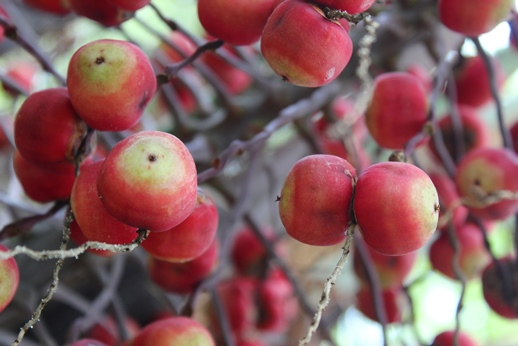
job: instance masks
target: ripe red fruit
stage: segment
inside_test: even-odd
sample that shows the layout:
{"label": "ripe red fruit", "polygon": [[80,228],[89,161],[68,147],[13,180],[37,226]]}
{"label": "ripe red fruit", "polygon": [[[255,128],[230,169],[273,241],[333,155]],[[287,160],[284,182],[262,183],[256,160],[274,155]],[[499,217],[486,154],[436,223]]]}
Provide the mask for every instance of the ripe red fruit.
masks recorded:
{"label": "ripe red fruit", "polygon": [[120,8],[127,11],[136,11],[146,6],[150,3],[150,0],[110,0],[108,1]]}
{"label": "ripe red fruit", "polygon": [[[6,73],[6,77],[10,78],[14,82],[27,94],[31,94],[30,93],[33,87],[33,78],[38,68],[33,64],[26,61],[17,61],[8,66]],[[18,92],[2,82],[3,89],[8,93],[13,96],[17,96]]]}
{"label": "ripe red fruit", "polygon": [[374,4],[375,0],[315,0],[315,3],[323,7],[328,7],[332,9],[337,10],[345,11],[350,14],[355,14],[363,12],[367,10]]}
{"label": "ripe red fruit", "polygon": [[131,18],[134,14],[133,11],[126,11],[110,2],[105,1],[101,4],[87,0],[67,0],[72,11],[79,15],[95,21],[107,27],[116,26]]}
{"label": "ripe red fruit", "polygon": [[[479,277],[482,271],[491,259],[484,245],[484,239],[476,224],[467,223],[462,226],[454,229],[456,240],[459,246],[459,253],[458,264],[463,274],[465,279],[471,279]],[[454,270],[453,263],[455,252],[448,232],[442,232],[438,238],[433,243],[430,248],[429,255],[432,266],[437,271],[454,280],[459,280],[456,275]]]}
{"label": "ripe red fruit", "polygon": [[164,261],[175,262],[183,262],[192,260],[199,256],[207,250],[215,237],[218,226],[218,212],[213,200],[207,192],[199,188],[197,195],[197,199],[195,208],[185,220],[167,231],[150,233],[146,240],[143,241],[142,246],[151,256]]}
{"label": "ripe red fruit", "polygon": [[438,0],[438,11],[441,22],[447,27],[452,30],[467,36],[478,36],[488,32],[495,28],[499,23],[505,20],[509,17],[514,4],[514,0]]}
{"label": "ripe red fruit", "polygon": [[84,236],[89,240],[103,242],[111,244],[124,244],[131,243],[137,236],[137,228],[126,225],[111,216],[105,209],[99,198],[97,188],[97,180],[102,167],[103,161],[98,161],[91,164],[83,166],[80,173],[75,182],[71,194],[71,207],[74,213],[74,217],[78,224]]}
{"label": "ripe red fruit", "polygon": [[193,319],[185,317],[172,317],[158,320],[147,325],[131,340],[127,344],[127,346],[169,346],[173,345],[178,346],[200,345],[207,346],[215,346],[215,342],[209,331],[201,324]]}
{"label": "ripe red fruit", "polygon": [[200,22],[203,27],[210,35],[218,38],[232,45],[248,45],[258,41],[268,18],[274,9],[274,0],[258,0],[254,1],[240,0],[198,0],[198,14]]}
{"label": "ripe red fruit", "polygon": [[176,137],[168,133],[157,131],[143,131],[134,134],[117,143],[112,149],[105,160],[98,178],[98,192],[102,202],[108,213],[120,221],[131,226],[156,231],[164,231],[177,225],[186,219],[195,208],[197,196],[197,180],[196,167],[193,159],[185,144]]}
{"label": "ripe red fruit", "polygon": [[444,174],[434,173],[429,175],[438,193],[440,204],[440,211],[438,225],[438,229],[442,231],[447,230],[450,224],[455,228],[458,228],[465,224],[468,214],[468,210],[461,202],[461,200],[456,188],[455,182],[448,176]]}
{"label": "ripe red fruit", "polygon": [[[518,319],[518,267],[516,258],[510,256],[499,259],[497,263],[492,262],[482,271],[482,287],[484,298],[491,309],[502,317],[510,319]],[[506,290],[505,282],[502,275],[506,275],[509,286]]]}
{"label": "ripe red fruit", "polygon": [[117,40],[102,39],[94,41],[82,46],[73,54],[68,67],[67,84],[72,104],[81,118],[92,128],[103,131],[120,131],[129,129],[137,123],[141,116],[144,109],[154,95],[156,88],[156,78],[150,61],[145,53],[137,46],[129,42]]}
{"label": "ripe red fruit", "polygon": [[[402,313],[404,306],[402,291],[401,287],[395,287],[380,291],[383,298],[383,307],[385,311],[387,323],[400,323],[402,320]],[[364,314],[368,318],[374,321],[380,322],[377,316],[371,289],[367,286],[362,286],[358,292],[356,298],[356,308]]]}
{"label": "ripe red fruit", "polygon": [[491,148],[485,147],[473,150],[465,156],[459,164],[455,179],[458,191],[464,203],[472,213],[485,220],[504,220],[517,212],[518,208],[518,200],[505,198],[503,200],[497,199],[489,204],[485,202],[489,198],[494,197],[503,191],[518,193],[518,181],[516,178],[516,172],[518,169],[518,156],[513,151],[502,148]]}
{"label": "ripe red fruit", "polygon": [[[468,105],[475,107],[479,107],[492,100],[492,96],[490,86],[490,78],[485,65],[484,61],[481,56],[475,56],[461,59],[459,65],[454,68],[454,76],[457,93],[457,103]],[[497,86],[501,87],[506,78],[502,67],[498,60],[490,58],[493,66],[496,79]]]}
{"label": "ripe red fruit", "polygon": [[351,207],[353,188],[353,181],[356,175],[355,169],[344,159],[335,156],[322,154],[306,156],[295,163],[289,172],[283,185],[279,202],[279,214],[282,222],[288,234],[298,241],[311,245],[332,245],[337,244],[345,240],[346,236],[345,232],[351,220],[349,212]]}
{"label": "ripe red fruit", "polygon": [[276,268],[268,273],[267,277],[262,280],[259,284],[257,295],[258,300],[257,305],[259,309],[258,319],[256,325],[259,330],[268,331],[276,331],[278,332],[285,331],[293,320],[297,313],[298,309],[297,301],[294,295],[294,291],[290,281],[286,278],[284,274],[280,269]]}
{"label": "ripe red fruit", "polygon": [[455,337],[455,331],[444,331],[436,336],[433,341],[431,346],[455,346],[453,345],[462,346],[478,346],[477,342],[471,338],[471,336],[461,331],[460,331],[458,335],[457,344],[454,343]]}
{"label": "ripe red fruit", "polygon": [[[260,240],[248,226],[244,226],[235,236],[231,252],[232,263],[239,273],[243,275],[259,275],[264,272],[265,267],[267,265],[267,254],[266,249]],[[263,234],[271,244],[275,242],[275,236],[272,229],[268,227],[262,230]],[[278,245],[279,243],[274,244]]]}
{"label": "ripe red fruit", "polygon": [[353,208],[357,223],[365,241],[371,248],[385,255],[402,255],[416,250],[422,247],[432,235],[437,227],[439,212],[439,204],[437,192],[429,176],[419,168],[411,164],[399,162],[383,162],[370,166],[361,173],[357,180]]}
{"label": "ripe red fruit", "polygon": [[[58,164],[38,164],[23,158],[16,150],[13,156],[13,165],[15,173],[21,184],[27,196],[37,202],[44,203],[59,200],[65,200],[69,199],[75,179],[75,168],[72,163]],[[89,160],[84,160],[85,163]]]}
{"label": "ripe red fruit", "polygon": [[381,147],[390,149],[401,150],[409,140],[421,131],[427,120],[428,106],[427,95],[422,83],[417,77],[405,72],[390,72],[381,74],[375,78],[372,96],[365,114],[367,126],[372,137]]}
{"label": "ripe red fruit", "polygon": [[[0,312],[4,310],[6,307],[12,300],[17,290],[19,282],[19,271],[17,263],[13,257],[11,257],[6,259],[0,260]],[[8,251],[8,248],[1,244],[0,245],[0,252]]]}
{"label": "ripe red fruit", "polygon": [[[464,148],[464,153],[458,153],[463,155],[475,148],[488,146],[491,140],[491,134],[489,129],[477,112],[475,108],[465,105],[459,105],[458,110],[459,120],[462,125],[462,140]],[[451,116],[452,115],[446,115],[437,122],[437,127],[441,132],[444,143],[451,157],[454,159],[456,158],[455,151],[455,130]],[[429,147],[431,151],[437,159],[440,159],[434,141],[429,141]]]}
{"label": "ripe red fruit", "polygon": [[[231,94],[239,94],[245,91],[249,87],[252,82],[252,77],[247,73],[234,66],[215,53],[208,51],[201,58],[202,61],[206,63],[209,68],[217,75],[223,84]],[[220,49],[239,59],[233,47],[225,43]]]}
{"label": "ripe red fruit", "polygon": [[[88,337],[102,342],[108,346],[119,346],[122,340],[119,332],[116,321],[110,316],[108,316],[101,321],[97,323],[86,333]],[[124,320],[124,325],[128,334],[128,338],[132,338],[137,335],[140,330],[140,326],[137,321],[127,316]]]}
{"label": "ripe red fruit", "polygon": [[159,287],[166,291],[179,294],[186,294],[192,292],[201,280],[210,274],[216,265],[218,260],[219,246],[215,238],[207,250],[193,260],[181,263],[176,263],[159,260],[151,256],[149,257],[147,266],[150,277]]}
{"label": "ripe red fruit", "polygon": [[[390,256],[384,255],[376,251],[372,250],[369,246],[365,246],[370,258],[372,264],[378,276],[379,283],[381,288],[385,289],[393,287],[401,287],[403,284],[405,279],[413,267],[416,260],[417,254],[415,251],[401,256]],[[354,251],[353,260],[354,272],[362,283],[366,284],[369,282],[367,272],[360,256],[359,251]]]}
{"label": "ripe red fruit", "polygon": [[326,18],[321,9],[310,3],[299,0],[286,0],[277,6],[268,19],[261,37],[261,50],[264,57],[274,72],[285,81],[298,86],[311,87],[319,87],[332,81],[341,73],[351,58],[352,52],[352,42],[347,32],[338,21],[332,21]]}
{"label": "ripe red fruit", "polygon": [[66,88],[50,88],[31,94],[24,102],[18,111],[14,123],[14,139],[18,152],[27,160],[37,163],[47,163],[74,162],[74,155],[87,131],[87,126],[77,115],[72,105]]}

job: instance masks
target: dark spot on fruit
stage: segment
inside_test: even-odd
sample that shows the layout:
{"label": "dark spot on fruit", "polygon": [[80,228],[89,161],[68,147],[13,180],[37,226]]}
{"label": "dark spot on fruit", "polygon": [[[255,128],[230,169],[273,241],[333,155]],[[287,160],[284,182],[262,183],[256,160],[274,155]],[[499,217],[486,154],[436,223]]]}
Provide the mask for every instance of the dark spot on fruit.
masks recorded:
{"label": "dark spot on fruit", "polygon": [[104,63],[105,61],[104,57],[102,56],[98,57],[97,57],[95,61],[95,64],[99,65]]}
{"label": "dark spot on fruit", "polygon": [[434,206],[434,211],[437,212],[441,211],[440,210],[440,206],[441,205],[437,204]]}
{"label": "dark spot on fruit", "polygon": [[475,184],[473,185],[480,186],[481,185],[481,181],[477,178],[478,179],[475,179],[473,183]]}
{"label": "dark spot on fruit", "polygon": [[287,76],[283,75],[282,74],[281,78],[283,82],[288,82],[289,84],[289,80]]}
{"label": "dark spot on fruit", "polygon": [[153,154],[149,154],[148,157],[148,161],[153,162],[157,161],[157,157]]}

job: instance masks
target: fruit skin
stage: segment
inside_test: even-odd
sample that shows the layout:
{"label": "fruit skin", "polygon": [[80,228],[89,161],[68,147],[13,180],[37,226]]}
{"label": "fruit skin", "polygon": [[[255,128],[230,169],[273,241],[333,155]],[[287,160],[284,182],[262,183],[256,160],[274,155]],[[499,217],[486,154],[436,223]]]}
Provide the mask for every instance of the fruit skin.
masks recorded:
{"label": "fruit skin", "polygon": [[416,250],[422,247],[433,234],[437,226],[439,213],[439,204],[437,191],[428,175],[419,168],[411,164],[400,162],[381,162],[368,167],[359,175],[356,186],[353,208],[356,221],[365,241],[372,249],[386,255],[402,255]]}
{"label": "fruit skin", "polygon": [[127,11],[136,11],[146,6],[150,3],[150,0],[109,0],[110,2],[118,7]]}
{"label": "fruit skin", "polygon": [[[434,339],[431,346],[455,346],[454,340],[455,340],[454,334],[455,336],[455,331],[444,331],[437,335]],[[461,331],[460,331],[458,335],[457,346],[478,346],[478,343],[474,340],[467,334]]]}
{"label": "fruit skin", "polygon": [[137,46],[125,41],[104,39],[91,42],[82,46],[73,54],[68,67],[67,84],[72,104],[82,119],[92,128],[103,131],[122,131],[130,128],[137,123],[145,107],[153,97],[157,86],[155,75],[150,61],[145,53]]}
{"label": "fruit skin", "polygon": [[488,32],[495,28],[499,23],[505,20],[509,17],[514,4],[514,0],[438,0],[438,8],[439,18],[444,25],[454,31],[469,36],[478,36]]}
{"label": "fruit skin", "polygon": [[279,214],[282,222],[288,234],[298,241],[311,245],[332,245],[337,244],[345,240],[346,236],[345,232],[351,221],[349,213],[351,207],[353,190],[353,181],[356,175],[354,167],[344,159],[330,155],[321,154],[307,156],[297,161],[288,173],[281,191],[279,203]]}
{"label": "fruit skin", "polygon": [[254,1],[242,0],[198,0],[198,15],[200,22],[203,27],[210,35],[218,38],[232,45],[248,45],[258,41],[268,18],[274,9],[275,0],[258,0]]}
{"label": "fruit skin", "polygon": [[454,228],[458,228],[464,225],[468,216],[468,209],[463,205],[462,205],[460,197],[457,191],[455,182],[447,175],[439,173],[431,173],[429,176],[436,188],[439,197],[440,205],[440,209],[438,225],[438,230],[443,231],[447,231],[450,224],[452,224]]}
{"label": "fruit skin", "polygon": [[64,0],[67,1],[72,11],[79,15],[95,21],[107,27],[116,26],[131,18],[134,14],[133,11],[126,11],[110,2],[104,1],[101,5],[95,2],[88,0]]}
{"label": "fruit skin", "polygon": [[[459,246],[459,254],[458,263],[465,279],[469,280],[479,277],[482,271],[491,259],[484,245],[484,239],[477,225],[471,223],[467,223],[462,226],[454,229],[455,236]],[[454,270],[453,263],[455,252],[448,232],[442,232],[438,238],[433,242],[430,248],[429,255],[430,261],[434,269],[453,280],[459,280],[456,275]]]}
{"label": "fruit skin", "polygon": [[190,318],[184,317],[173,317],[158,320],[147,325],[136,335],[136,337],[128,342],[127,346],[169,346],[173,345],[178,346],[215,346],[214,340],[209,331],[202,325],[198,322]]}
{"label": "fruit skin", "polygon": [[286,0],[277,6],[268,19],[261,37],[261,52],[273,71],[285,81],[298,86],[311,87],[319,87],[332,81],[342,72],[349,61],[352,54],[352,41],[347,32],[338,22],[328,20],[319,8],[309,3],[298,0]]}
{"label": "fruit skin", "polygon": [[147,268],[151,279],[161,288],[166,291],[179,294],[186,294],[192,292],[201,280],[210,274],[217,264],[219,251],[219,246],[215,238],[208,249],[199,256],[187,262],[177,263],[163,261],[150,256],[148,260]]}
{"label": "fruit skin", "polygon": [[[464,151],[464,153],[460,153],[459,158],[460,157],[475,148],[484,147],[489,145],[491,141],[491,134],[488,127],[481,118],[477,112],[476,108],[465,105],[459,105],[458,110],[459,120],[462,124]],[[444,143],[451,157],[455,160],[455,131],[451,115],[446,115],[437,122],[437,127],[441,132]],[[433,141],[429,141],[429,147],[433,155],[439,160],[441,160]]]}
{"label": "fruit skin", "polygon": [[154,232],[150,234],[147,239],[143,241],[142,246],[151,256],[164,261],[175,262],[184,262],[192,260],[199,256],[207,250],[215,237],[218,226],[218,211],[214,202],[208,193],[200,188],[198,188],[196,205],[194,209],[186,219],[179,224],[168,230],[163,232]]}
{"label": "fruit skin", "polygon": [[50,88],[30,94],[16,113],[14,124],[14,139],[18,152],[27,160],[38,163],[74,162],[74,155],[87,131],[87,126],[77,115],[72,105],[66,88]]}
{"label": "fruit skin", "polygon": [[518,192],[518,181],[516,178],[516,172],[518,169],[518,157],[513,151],[503,148],[493,148],[485,147],[473,150],[464,157],[459,164],[455,178],[457,189],[464,203],[473,214],[482,219],[491,221],[504,220],[517,212],[518,208],[518,200],[506,199],[488,205],[480,204],[486,196],[491,195],[503,190],[505,191]]}
{"label": "fruit skin", "polygon": [[[497,260],[498,262],[498,267],[493,260],[483,271],[482,274],[482,285],[483,295],[487,303],[492,310],[504,318],[513,319],[518,319],[518,307],[517,303],[518,299],[518,270],[515,257],[508,256]],[[506,292],[503,280],[499,268],[502,268],[505,272],[508,281],[511,286],[511,292]],[[507,301],[506,297],[510,298],[510,302]]]}
{"label": "fruit skin", "polygon": [[[117,325],[117,323],[112,316],[106,316],[102,321],[97,323],[86,333],[88,337],[102,342],[108,346],[117,346],[122,342]],[[128,334],[128,338],[131,338],[138,334],[140,330],[140,326],[137,321],[127,315],[124,320],[124,326]]]}
{"label": "fruit skin", "polygon": [[[402,298],[402,292],[401,287],[395,287],[383,290],[382,289],[381,294],[383,298],[383,307],[384,307],[387,320],[385,321],[388,323],[400,323],[402,320],[402,311],[403,307]],[[369,319],[379,322],[377,317],[371,289],[367,286],[362,286],[356,296],[356,308],[364,314]]]}
{"label": "fruit skin", "polygon": [[142,131],[125,138],[114,146],[106,158],[100,172],[97,184],[99,196],[108,213],[120,221],[128,225],[153,231],[165,231],[177,225],[186,219],[195,208],[197,197],[197,176],[195,163],[185,144],[173,135],[159,131]]}
{"label": "fruit skin", "polygon": [[[474,107],[479,107],[492,100],[492,96],[490,86],[490,78],[483,59],[480,55],[472,57],[464,58],[460,60],[460,64],[454,68],[454,77],[457,94],[457,103],[467,105]],[[499,61],[490,57],[494,71],[498,89],[502,86],[505,80],[505,75],[502,67]]]}
{"label": "fruit skin", "polygon": [[[26,61],[19,61],[13,63],[7,68],[6,75],[9,78],[19,86],[26,94],[30,94],[33,87],[33,78],[38,68],[33,64]],[[14,97],[18,96],[18,92],[2,82],[2,85],[5,91]]]}
{"label": "fruit skin", "polygon": [[[0,260],[0,312],[3,311],[12,300],[17,290],[19,282],[19,271],[17,263],[13,257],[11,257],[6,259]],[[8,251],[8,248],[1,244],[0,245],[0,252]]]}
{"label": "fruit skin", "polygon": [[[28,197],[37,202],[44,203],[59,200],[69,200],[75,179],[74,165],[70,163],[60,164],[38,164],[23,158],[17,150],[13,155],[13,167],[16,175]],[[89,162],[86,159],[84,163]]]}
{"label": "fruit skin", "polygon": [[377,76],[374,81],[373,92],[371,99],[365,114],[365,118],[367,126],[372,137],[381,147],[389,149],[401,150],[409,140],[421,131],[427,120],[428,106],[427,95],[422,83],[418,78],[406,72],[388,72]]}
{"label": "fruit skin", "polygon": [[[84,235],[82,231],[77,223],[77,222],[74,218],[70,224],[70,239],[79,246],[89,241]],[[94,254],[101,256],[108,257],[113,255],[116,254],[108,250],[101,250],[93,249],[89,248],[87,251]]]}
{"label": "fruit skin", "polygon": [[355,14],[363,12],[367,10],[374,4],[375,0],[315,0],[314,2],[319,5],[323,7],[328,7],[332,9],[338,10],[345,11],[350,14]]}
{"label": "fruit skin", "polygon": [[[226,313],[231,331],[237,335],[244,334],[254,329],[258,316],[258,310],[256,304],[256,296],[259,282],[255,277],[249,277],[235,276],[221,283],[216,287],[219,294]],[[220,325],[214,312],[212,318],[215,326]]]}
{"label": "fruit skin", "polygon": [[110,244],[127,244],[132,242],[137,236],[137,228],[126,225],[114,218],[107,212],[98,196],[97,185],[97,180],[102,166],[104,162],[102,160],[83,166],[73,186],[71,194],[71,207],[73,211],[75,219],[83,235],[89,240],[103,242]]}
{"label": "fruit skin", "polygon": [[[371,262],[377,273],[379,284],[382,289],[386,289],[394,287],[401,287],[403,284],[405,279],[415,264],[417,253],[413,252],[399,256],[387,256],[373,250],[368,246],[364,246],[370,257]],[[368,284],[369,281],[367,272],[360,256],[359,251],[354,251],[353,256],[353,266],[355,274],[363,284]],[[359,237],[358,241],[364,242]]]}

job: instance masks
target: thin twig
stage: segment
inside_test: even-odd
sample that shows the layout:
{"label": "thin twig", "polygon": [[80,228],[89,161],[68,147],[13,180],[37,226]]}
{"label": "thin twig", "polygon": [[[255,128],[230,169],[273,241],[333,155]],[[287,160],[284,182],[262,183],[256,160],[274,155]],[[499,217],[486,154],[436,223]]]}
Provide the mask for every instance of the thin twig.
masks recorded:
{"label": "thin twig", "polygon": [[312,338],[320,323],[324,309],[326,308],[330,301],[330,293],[332,288],[340,274],[345,264],[349,254],[356,225],[355,224],[351,224],[346,231],[346,240],[344,245],[342,248],[342,254],[331,275],[327,278],[317,309],[317,311],[314,316],[306,334],[299,342],[299,346],[308,345]]}

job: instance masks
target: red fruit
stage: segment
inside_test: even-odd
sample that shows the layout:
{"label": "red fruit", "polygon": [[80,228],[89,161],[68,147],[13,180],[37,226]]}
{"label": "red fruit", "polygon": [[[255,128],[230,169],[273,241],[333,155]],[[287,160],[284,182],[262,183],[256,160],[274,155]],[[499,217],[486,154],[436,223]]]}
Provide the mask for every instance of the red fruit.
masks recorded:
{"label": "red fruit", "polygon": [[[79,246],[87,242],[88,240],[84,235],[77,222],[75,219],[71,221],[70,228],[70,239]],[[93,249],[89,248],[87,251],[94,254],[101,256],[105,256],[108,257],[113,255],[114,253],[108,250],[101,250]]]}
{"label": "red fruit", "polygon": [[416,64],[411,64],[406,68],[406,72],[411,74],[418,78],[421,82],[422,83],[424,88],[427,93],[431,93],[433,89],[433,82],[432,78],[430,74],[423,66]]}
{"label": "red fruit", "polygon": [[[487,125],[482,120],[476,110],[477,109],[464,105],[459,105],[458,110],[459,120],[462,124],[462,128],[464,152],[458,154],[465,154],[471,150],[479,147],[488,146],[491,140],[491,134]],[[437,127],[441,132],[445,146],[452,158],[455,159],[455,129],[453,125],[453,121],[450,114],[438,120]],[[429,147],[431,151],[437,159],[440,159],[438,152],[433,141],[430,141]]]}
{"label": "red fruit", "polygon": [[129,11],[136,11],[146,6],[150,3],[150,0],[109,0],[111,3],[124,10]]}
{"label": "red fruit", "polygon": [[35,163],[49,163],[74,162],[74,155],[87,131],[87,126],[77,115],[72,105],[66,88],[50,88],[31,94],[24,102],[18,111],[14,123],[14,139],[18,151],[25,159]]}
{"label": "red fruit", "polygon": [[132,17],[134,13],[133,11],[126,11],[110,2],[105,1],[101,4],[87,0],[67,0],[72,11],[79,15],[95,21],[107,27],[113,26],[117,26]]}
{"label": "red fruit", "polygon": [[82,167],[81,172],[74,184],[71,194],[71,206],[74,213],[74,217],[78,224],[84,236],[89,240],[103,242],[110,244],[125,244],[130,243],[137,237],[136,228],[124,224],[113,217],[107,212],[98,196],[97,185],[97,180],[100,173],[103,161],[99,161]]}
{"label": "red fruit", "polygon": [[346,236],[345,232],[351,221],[349,213],[351,207],[353,190],[353,181],[356,175],[355,169],[345,160],[336,156],[328,155],[310,155],[296,162],[289,172],[283,185],[279,202],[279,214],[282,222],[288,234],[298,241],[311,245],[332,245],[337,244],[345,240]]}
{"label": "red fruit", "polygon": [[503,220],[515,214],[518,210],[518,200],[505,198],[501,199],[497,198],[488,204],[488,198],[496,197],[503,191],[514,193],[518,193],[518,181],[516,178],[516,172],[518,169],[518,157],[513,151],[502,148],[489,148],[488,147],[475,149],[468,153],[459,164],[455,179],[458,192],[464,203],[472,213],[485,220]]}
{"label": "red fruit", "polygon": [[142,247],[152,256],[163,261],[176,262],[183,262],[192,260],[206,251],[215,237],[218,226],[218,212],[213,200],[204,190],[198,188],[197,200],[195,208],[192,212],[183,222],[164,232],[154,232],[142,243]]}
{"label": "red fruit", "polygon": [[[220,80],[230,93],[237,95],[245,91],[249,87],[252,82],[252,77],[247,73],[234,66],[215,53],[208,51],[201,58]],[[220,49],[239,59],[233,47],[227,44]]]}
{"label": "red fruit", "polygon": [[[234,243],[232,247],[231,254],[232,261],[238,272],[243,275],[252,275],[264,272],[264,266],[267,265],[267,253],[265,248],[259,239],[248,226],[244,226],[237,234],[234,239]],[[270,227],[261,231],[267,239],[272,243],[274,242],[275,235]]]}
{"label": "red fruit", "polygon": [[298,308],[297,301],[294,295],[293,286],[280,269],[276,269],[271,271],[265,279],[259,283],[257,296],[258,296],[259,317],[256,325],[258,329],[265,331],[276,331],[278,332],[285,331],[293,320],[297,313]]}
{"label": "red fruit", "polygon": [[[402,311],[404,307],[403,300],[402,291],[400,287],[394,287],[396,288],[387,289],[380,292],[383,298],[383,306],[385,311],[387,323],[400,323],[402,320]],[[364,314],[368,318],[374,321],[380,322],[377,316],[371,289],[367,286],[363,286],[357,294],[356,299],[356,308]]]}
{"label": "red fruit", "polygon": [[41,10],[47,12],[53,13],[57,15],[64,15],[70,13],[70,8],[67,0],[23,0],[26,4],[30,6]]}
{"label": "red fruit", "polygon": [[[491,309],[502,317],[510,319],[518,319],[518,267],[516,258],[512,257],[506,257],[499,259],[497,263],[492,262],[482,271],[482,287],[484,298]],[[505,280],[510,287],[506,288]],[[505,275],[506,280],[503,279],[502,275]]]}
{"label": "red fruit", "polygon": [[179,294],[186,294],[192,292],[201,281],[210,274],[215,267],[218,259],[219,246],[216,240],[213,241],[207,250],[199,256],[190,261],[179,263],[174,263],[160,260],[150,256],[148,260],[148,269],[150,277],[159,287],[166,291]]}
{"label": "red fruit", "polygon": [[375,0],[316,0],[314,2],[322,7],[328,7],[332,9],[337,10],[345,11],[350,14],[355,14],[360,13],[366,11],[374,4]]}
{"label": "red fruit", "polygon": [[[88,337],[93,339],[98,340],[109,346],[119,346],[122,340],[121,340],[116,322],[112,317],[108,316],[109,317],[104,318],[102,322],[97,323],[93,326],[91,330],[87,332]],[[140,327],[138,323],[133,319],[127,316],[124,321],[125,328],[128,333],[128,338],[132,338],[136,336],[140,331]]]}
{"label": "red fruit", "polygon": [[[18,85],[26,94],[30,94],[33,86],[33,78],[37,70],[34,64],[24,61],[20,61],[14,63],[9,66],[6,72],[6,76]],[[13,96],[17,96],[18,92],[7,85],[2,83],[4,90]]]}
{"label": "red fruit", "polygon": [[[11,20],[10,19],[9,15],[2,6],[0,6],[0,15],[7,19],[7,20]],[[3,26],[0,26],[0,42],[2,42],[4,40],[5,36],[5,30]]]}
{"label": "red fruit", "polygon": [[[10,258],[0,260],[0,312],[3,311],[12,300],[17,290],[19,282],[19,271],[18,266],[14,258],[10,256]],[[1,244],[0,245],[0,252],[4,252],[8,251],[8,248]]]}
{"label": "red fruit", "polygon": [[156,231],[165,231],[179,224],[187,218],[195,208],[197,197],[197,176],[195,163],[186,146],[176,137],[168,133],[157,131],[142,131],[126,138],[115,145],[110,152],[105,160],[98,178],[98,192],[102,202],[108,213],[120,221],[131,226]]}
{"label": "red fruit", "polygon": [[[258,316],[258,310],[255,301],[255,296],[257,292],[258,282],[255,278],[247,277],[235,277],[224,282],[220,283],[217,289],[221,299],[228,318],[231,330],[237,334],[252,330],[256,323]],[[218,321],[214,321],[215,325],[218,325]],[[216,318],[214,313],[212,318]]]}
{"label": "red fruit", "polygon": [[[459,247],[458,264],[465,279],[471,279],[479,277],[482,271],[491,259],[484,245],[484,240],[482,234],[476,225],[471,223],[467,223],[462,226],[454,229],[455,236]],[[448,232],[442,232],[438,238],[433,243],[430,248],[429,256],[433,268],[439,272],[454,280],[459,280],[455,273],[453,263],[455,252]]]}
{"label": "red fruit", "polygon": [[298,0],[286,0],[276,7],[266,23],[261,38],[261,50],[266,60],[274,72],[285,81],[295,85],[309,87],[318,87],[328,83],[337,78],[349,61],[352,54],[352,42],[347,32],[338,22],[327,19],[319,8],[307,2]]}
{"label": "red fruit", "polygon": [[[387,289],[393,287],[401,287],[403,284],[405,279],[413,267],[417,256],[416,252],[412,252],[401,256],[387,256],[373,250],[369,246],[364,246],[368,253],[373,267],[378,277],[379,284],[382,289]],[[367,272],[360,256],[359,251],[354,251],[353,261],[354,271],[355,273],[362,283],[367,284],[369,281]]]}
{"label": "red fruit", "polygon": [[514,0],[438,0],[438,11],[441,22],[447,27],[452,30],[467,36],[478,36],[488,32],[495,28],[499,23],[505,20],[509,17],[514,4]]}
{"label": "red fruit", "polygon": [[468,214],[468,210],[461,202],[461,200],[456,188],[455,182],[448,176],[443,174],[433,173],[429,175],[437,191],[439,197],[440,207],[438,226],[439,231],[446,231],[451,223],[454,228],[458,228],[465,224]]}
{"label": "red fruit", "polygon": [[[479,107],[492,100],[492,96],[490,86],[490,81],[485,64],[481,56],[462,58],[459,66],[454,69],[454,75],[457,94],[457,102],[475,107]],[[505,79],[504,73],[499,61],[495,59],[491,59],[496,79],[497,86],[501,87]]]}
{"label": "red fruit", "polygon": [[65,200],[69,199],[75,179],[74,165],[70,163],[64,164],[38,164],[23,158],[16,150],[13,156],[13,165],[15,173],[23,188],[27,196],[37,202],[44,203],[59,200]]}
{"label": "red fruit", "polygon": [[419,168],[411,164],[399,162],[382,162],[370,166],[362,172],[357,181],[353,206],[354,214],[358,225],[365,241],[372,249],[386,255],[402,255],[416,250],[422,247],[433,234],[437,226],[439,211],[439,204],[437,192],[429,176]]}
{"label": "red fruit", "polygon": [[67,84],[72,104],[81,118],[92,128],[103,131],[120,131],[129,129],[137,123],[141,116],[144,109],[154,95],[156,88],[156,78],[150,61],[146,54],[134,44],[124,41],[104,39],[94,41],[82,46],[73,54],[68,67]]}
{"label": "red fruit", "polygon": [[173,345],[178,346],[215,346],[215,343],[209,331],[200,323],[190,318],[184,317],[170,317],[172,318],[161,319],[151,323],[146,326],[140,331],[136,337],[128,342],[127,346],[169,346]]}
{"label": "red fruit", "polygon": [[428,106],[427,95],[422,83],[417,77],[405,72],[389,72],[377,76],[374,82],[372,97],[365,114],[367,126],[371,135],[378,144],[384,148],[399,150],[403,149],[407,142],[421,131],[427,120]]}
{"label": "red fruit", "polygon": [[459,332],[458,336],[457,343],[454,342],[455,338],[455,331],[444,331],[436,336],[431,346],[455,346],[453,345],[462,346],[478,346],[477,342],[471,338],[471,336],[461,331]]}
{"label": "red fruit", "polygon": [[254,1],[240,0],[198,0],[198,14],[200,22],[203,27],[210,35],[218,38],[232,45],[248,45],[258,41],[268,18],[274,9],[274,0],[258,0]]}

